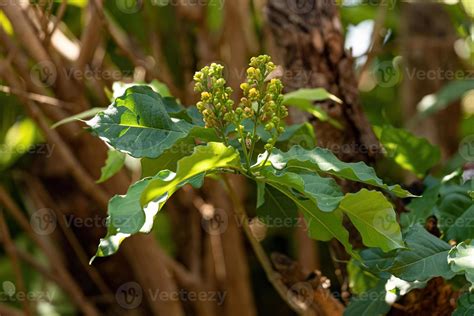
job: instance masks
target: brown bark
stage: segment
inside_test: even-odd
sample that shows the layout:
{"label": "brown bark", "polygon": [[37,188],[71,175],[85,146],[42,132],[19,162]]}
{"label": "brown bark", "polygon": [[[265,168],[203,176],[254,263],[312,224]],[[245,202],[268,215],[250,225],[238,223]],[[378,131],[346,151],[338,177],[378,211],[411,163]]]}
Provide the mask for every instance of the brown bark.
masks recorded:
{"label": "brown bark", "polygon": [[[417,105],[425,96],[439,91],[452,77],[460,67],[458,58],[454,48],[454,43],[457,39],[456,31],[453,27],[450,17],[441,4],[433,3],[407,3],[402,5],[402,51],[404,63],[403,103],[402,110],[407,122],[417,114]],[[459,124],[461,116],[461,110],[459,102],[455,102],[445,109],[430,117],[414,124],[411,128],[413,132],[428,139],[432,143],[441,147],[444,160],[457,151]]]}
{"label": "brown bark", "polygon": [[344,50],[344,40],[342,27],[336,5],[332,1],[312,0],[301,2],[296,1],[270,0],[267,7],[267,16],[269,25],[273,34],[279,56],[284,66],[284,72],[283,81],[288,92],[301,88],[309,88],[320,87],[324,88],[341,99],[344,104],[339,104],[332,101],[322,102],[322,107],[333,118],[342,124],[343,128],[339,129],[327,123],[310,118],[314,125],[317,139],[319,146],[328,148],[344,161],[371,161],[379,152],[379,145],[363,112],[360,103],[357,82],[353,68],[353,60],[349,52]]}

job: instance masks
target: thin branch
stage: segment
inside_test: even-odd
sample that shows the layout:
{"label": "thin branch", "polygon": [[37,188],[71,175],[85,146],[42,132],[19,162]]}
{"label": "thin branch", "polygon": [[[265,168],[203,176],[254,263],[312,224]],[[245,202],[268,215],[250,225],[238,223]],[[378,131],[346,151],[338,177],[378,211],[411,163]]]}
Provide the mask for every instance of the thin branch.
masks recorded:
{"label": "thin branch", "polygon": [[33,93],[28,92],[14,88],[6,86],[0,85],[0,91],[9,94],[14,94],[28,99],[40,103],[57,107],[69,109],[73,108],[74,104],[69,102],[63,101],[49,96]]}
{"label": "thin branch", "polygon": [[48,246],[33,230],[33,229],[21,210],[12,199],[4,188],[0,185],[0,201],[14,218],[20,226],[36,244],[39,247],[43,250],[55,268],[59,276],[61,276],[67,286],[67,290],[71,297],[79,308],[87,315],[95,316],[100,314],[92,304],[91,304],[83,294],[80,288],[76,283],[65,267],[55,251]]}
{"label": "thin branch", "polygon": [[306,311],[290,300],[288,294],[288,290],[282,281],[280,275],[273,270],[272,264],[261,244],[254,236],[250,228],[248,218],[243,205],[240,200],[236,195],[228,178],[224,175],[223,177],[224,183],[234,206],[234,211],[241,219],[244,232],[248,239],[261,265],[265,272],[268,279],[282,299],[298,314],[302,314]]}
{"label": "thin branch", "polygon": [[[5,250],[9,257],[11,265],[14,271],[16,278],[16,284],[19,290],[23,293],[27,293],[25,284],[21,269],[16,252],[15,253],[14,247],[15,247],[10,235],[9,230],[4,217],[3,210],[0,209],[0,230],[2,241],[4,245]],[[28,300],[22,300],[23,309],[26,315],[32,315]]]}

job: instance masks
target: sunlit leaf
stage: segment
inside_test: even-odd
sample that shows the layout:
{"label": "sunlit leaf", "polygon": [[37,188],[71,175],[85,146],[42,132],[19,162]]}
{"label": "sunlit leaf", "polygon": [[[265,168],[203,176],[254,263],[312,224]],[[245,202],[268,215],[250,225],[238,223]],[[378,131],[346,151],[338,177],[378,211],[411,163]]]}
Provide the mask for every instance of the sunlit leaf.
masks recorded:
{"label": "sunlit leaf", "polygon": [[112,177],[118,172],[121,170],[124,165],[125,161],[126,155],[122,153],[112,149],[108,149],[108,156],[105,165],[101,170],[101,176],[97,183],[101,183],[106,181]]}

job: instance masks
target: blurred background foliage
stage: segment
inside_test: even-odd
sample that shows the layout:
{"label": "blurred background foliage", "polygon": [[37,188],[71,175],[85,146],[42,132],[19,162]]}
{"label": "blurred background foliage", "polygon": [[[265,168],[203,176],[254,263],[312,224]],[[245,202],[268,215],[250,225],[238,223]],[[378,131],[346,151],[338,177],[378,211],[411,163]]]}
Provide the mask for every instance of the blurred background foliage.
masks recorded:
{"label": "blurred background foliage", "polygon": [[[197,99],[192,90],[192,75],[196,69],[214,60],[230,66],[229,76],[235,75],[232,71],[243,71],[245,64],[239,63],[234,54],[246,53],[241,59],[247,60],[249,56],[269,51],[269,41],[263,11],[265,0],[235,1],[237,6],[245,2],[238,18],[245,19],[245,29],[233,28],[232,10],[224,10],[230,0],[211,0],[204,13],[180,6],[169,0],[105,0],[103,12],[110,35],[104,36],[97,62],[113,72],[112,78],[104,78],[92,70],[92,76],[99,76],[98,80],[90,80],[83,91],[91,107],[105,107],[113,93],[113,82],[147,82],[157,79],[185,104],[191,104]],[[401,2],[393,0],[381,0],[382,6],[374,0],[340,0],[338,5],[346,40],[346,48],[353,51],[363,107],[378,137],[384,145],[389,155],[377,164],[378,173],[391,181],[408,184],[405,171],[410,172],[411,179],[424,176],[435,166],[434,173],[440,175],[462,168],[466,162],[461,151],[438,162],[441,155],[438,149],[425,140],[406,135],[404,129],[411,123],[403,114],[403,86],[407,75],[403,70]],[[447,83],[421,101],[415,119],[430,117],[453,102],[460,101],[462,112],[457,142],[474,135],[474,4],[473,0],[443,0],[443,5],[456,32],[455,51],[463,67],[462,76]],[[14,180],[18,172],[29,169],[35,157],[34,148],[44,142],[44,135],[20,105],[24,94],[8,89],[3,72],[0,93],[0,180],[23,208],[32,212],[34,207],[24,191]],[[51,293],[51,302],[38,300],[34,315],[73,315],[77,310],[62,290],[26,265],[20,264],[29,293]],[[70,53],[75,57],[78,43],[90,21],[87,0],[68,0],[59,28],[73,44]],[[284,315],[289,311],[280,303],[276,303],[255,258],[251,257],[250,263],[254,292],[260,297],[258,307],[262,315]],[[0,259],[0,301],[21,309],[21,302],[9,296],[15,275],[9,258],[2,249]],[[267,249],[296,256],[290,229],[272,229],[264,243]],[[166,212],[161,212],[154,231],[157,238],[169,254],[174,255],[178,251],[173,236],[173,224]],[[45,257],[12,219],[7,217],[7,224],[16,245],[42,263],[46,263]],[[50,14],[57,14],[61,7],[61,1],[31,1],[30,5]],[[382,15],[384,24],[376,30],[383,33],[383,42],[374,53],[371,46],[372,31]],[[340,285],[330,260],[321,259],[323,273],[331,279],[335,289]],[[0,10],[0,25],[12,39],[16,36],[12,25],[4,13]],[[358,275],[363,281],[351,280],[354,292],[362,292],[369,281]],[[332,255],[327,247],[320,246],[320,258],[328,258]],[[46,86],[44,91],[51,97],[56,96],[53,88]],[[421,165],[413,155],[426,155]],[[405,147],[390,147],[390,143],[399,144],[406,140]],[[127,159],[126,166],[132,169],[137,165]],[[240,52],[231,51],[235,45],[244,47]],[[356,268],[349,265],[349,274]],[[34,62],[29,61],[29,67],[34,68]],[[7,56],[0,55],[7,62]]]}

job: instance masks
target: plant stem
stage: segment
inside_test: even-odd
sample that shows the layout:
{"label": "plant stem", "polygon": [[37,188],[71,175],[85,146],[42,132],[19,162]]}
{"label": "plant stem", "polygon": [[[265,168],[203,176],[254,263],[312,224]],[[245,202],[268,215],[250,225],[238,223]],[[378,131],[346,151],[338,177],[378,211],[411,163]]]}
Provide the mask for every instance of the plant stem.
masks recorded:
{"label": "plant stem", "polygon": [[281,279],[280,274],[274,271],[270,260],[266,254],[265,251],[260,243],[254,236],[250,228],[248,218],[244,207],[240,200],[237,196],[231,185],[229,180],[226,175],[223,175],[223,179],[227,190],[231,199],[234,208],[234,212],[241,218],[244,232],[252,247],[255,254],[266,274],[267,278],[280,296],[296,313],[301,314],[305,311],[304,310],[291,301],[288,293],[288,289]]}

